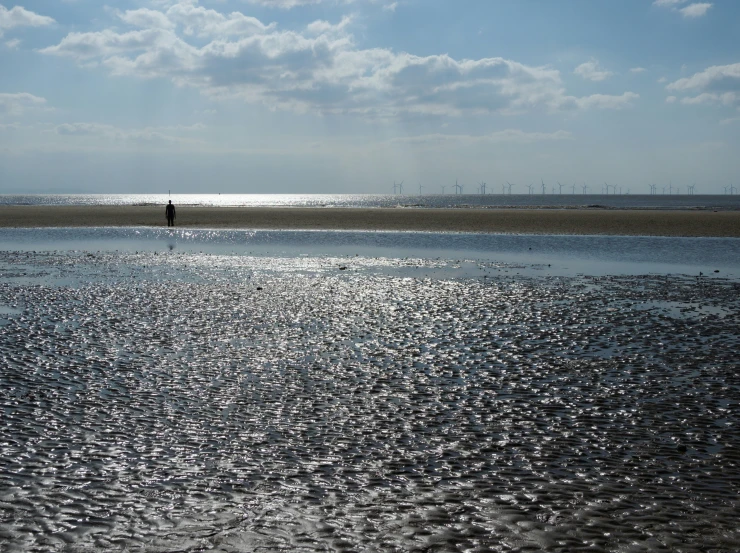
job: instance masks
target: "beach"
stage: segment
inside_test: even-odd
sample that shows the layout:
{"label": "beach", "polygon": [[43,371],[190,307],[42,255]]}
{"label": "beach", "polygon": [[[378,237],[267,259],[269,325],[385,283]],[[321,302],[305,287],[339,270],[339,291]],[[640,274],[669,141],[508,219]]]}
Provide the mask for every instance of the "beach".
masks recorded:
{"label": "beach", "polygon": [[[363,259],[283,258],[178,253],[164,248],[159,252],[0,252],[0,354],[4,362],[0,377],[0,550],[33,551],[504,551],[734,551],[738,542],[740,435],[737,366],[740,306],[737,283],[721,277],[680,276],[525,278],[481,264],[481,278],[449,279],[400,278],[354,271]],[[425,261],[396,259],[398,266]]]}
{"label": "beach", "polygon": [[[318,208],[296,207],[210,207],[178,206],[176,227],[188,228],[241,229],[364,230],[544,234],[722,237],[740,237],[740,211],[607,209],[481,209],[467,208],[445,209],[423,208]],[[0,207],[0,227],[34,228],[42,227],[166,226],[164,206],[40,206],[13,205]]]}
{"label": "beach", "polygon": [[[388,209],[179,207],[176,231],[166,229],[163,206],[11,207],[0,213],[0,421],[0,550],[17,551],[514,551],[679,552],[736,551],[740,510],[740,387],[735,353],[740,345],[740,302],[736,240],[737,212],[570,209]],[[375,230],[442,230],[466,232],[379,232]],[[709,229],[721,236],[686,237]]]}

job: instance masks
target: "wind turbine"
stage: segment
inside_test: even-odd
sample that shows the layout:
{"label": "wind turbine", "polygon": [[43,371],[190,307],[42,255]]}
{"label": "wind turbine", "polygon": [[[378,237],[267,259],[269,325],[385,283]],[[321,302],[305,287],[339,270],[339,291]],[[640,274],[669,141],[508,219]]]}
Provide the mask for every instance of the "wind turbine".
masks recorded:
{"label": "wind turbine", "polygon": [[502,195],[505,195],[506,193],[506,184],[504,183],[501,184],[502,188]]}
{"label": "wind turbine", "polygon": [[512,187],[517,186],[514,184],[512,184],[507,181],[508,189],[508,194],[511,195],[512,193]]}
{"label": "wind turbine", "polygon": [[480,182],[479,185],[480,183],[479,189],[481,194],[485,195],[486,194],[486,190],[487,184],[484,182]]}
{"label": "wind turbine", "polygon": [[559,187],[559,194],[562,195],[562,189],[564,185],[560,183],[559,184],[559,180],[557,183]]}
{"label": "wind turbine", "polygon": [[421,197],[422,193],[423,187],[420,182],[419,185],[419,194]]}
{"label": "wind turbine", "polygon": [[669,195],[672,195],[672,189],[673,189],[672,185],[672,181],[669,181]]}
{"label": "wind turbine", "polygon": [[576,186],[575,182],[572,186],[572,195],[575,195],[575,190]]}
{"label": "wind turbine", "polygon": [[446,187],[445,185],[441,185],[442,193],[443,196],[445,193]]}
{"label": "wind turbine", "polygon": [[529,195],[532,195],[534,186],[533,184],[529,184],[528,187],[528,191]]}
{"label": "wind turbine", "polygon": [[735,190],[736,192],[737,190],[737,188],[732,184],[730,184],[729,191],[730,191],[730,195],[733,195]]}
{"label": "wind turbine", "polygon": [[455,184],[456,194],[462,194],[463,186],[464,185],[459,185],[457,179]]}
{"label": "wind turbine", "polygon": [[589,186],[584,182],[582,189],[583,189],[583,194],[586,195],[589,188]]}
{"label": "wind turbine", "polygon": [[405,181],[400,181],[402,182],[397,184],[394,180],[393,188],[394,190],[394,194],[399,193],[399,194],[403,194],[403,182]]}
{"label": "wind turbine", "polygon": [[546,193],[546,189],[545,184],[543,179],[541,179],[542,185],[542,194],[545,195]]}

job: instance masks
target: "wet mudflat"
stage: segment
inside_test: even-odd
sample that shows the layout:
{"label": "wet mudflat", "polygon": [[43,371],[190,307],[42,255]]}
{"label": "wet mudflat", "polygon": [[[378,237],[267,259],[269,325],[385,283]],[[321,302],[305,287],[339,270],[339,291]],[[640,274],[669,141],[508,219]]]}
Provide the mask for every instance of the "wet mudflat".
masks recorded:
{"label": "wet mudflat", "polygon": [[740,509],[740,283],[715,276],[524,277],[504,266],[481,265],[475,278],[425,278],[445,261],[306,258],[274,259],[184,254],[0,253],[0,549],[10,551],[696,551],[737,551]]}

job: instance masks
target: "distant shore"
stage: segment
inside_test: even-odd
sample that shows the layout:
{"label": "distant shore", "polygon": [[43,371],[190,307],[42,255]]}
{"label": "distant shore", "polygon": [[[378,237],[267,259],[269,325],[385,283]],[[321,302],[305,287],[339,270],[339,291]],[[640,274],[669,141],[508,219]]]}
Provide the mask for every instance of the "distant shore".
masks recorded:
{"label": "distant shore", "polygon": [[[176,227],[181,228],[249,229],[413,231],[493,233],[599,235],[693,236],[698,237],[740,237],[740,211],[676,210],[536,209],[521,209],[347,208],[263,207],[205,207],[179,206],[177,210]],[[0,227],[32,228],[37,227],[109,227],[166,226],[164,206],[37,206],[0,206]]]}

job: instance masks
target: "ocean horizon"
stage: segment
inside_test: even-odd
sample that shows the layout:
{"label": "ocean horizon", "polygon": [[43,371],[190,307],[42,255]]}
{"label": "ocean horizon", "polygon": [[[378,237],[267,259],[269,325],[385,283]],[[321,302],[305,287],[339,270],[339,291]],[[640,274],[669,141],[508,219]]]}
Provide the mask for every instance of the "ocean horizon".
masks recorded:
{"label": "ocean horizon", "polygon": [[529,208],[533,209],[564,208],[653,209],[740,210],[740,195],[638,194],[441,194],[415,195],[386,194],[159,194],[0,194],[0,205],[164,205],[170,200],[177,205],[213,207],[267,207],[406,208]]}

